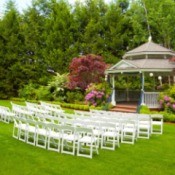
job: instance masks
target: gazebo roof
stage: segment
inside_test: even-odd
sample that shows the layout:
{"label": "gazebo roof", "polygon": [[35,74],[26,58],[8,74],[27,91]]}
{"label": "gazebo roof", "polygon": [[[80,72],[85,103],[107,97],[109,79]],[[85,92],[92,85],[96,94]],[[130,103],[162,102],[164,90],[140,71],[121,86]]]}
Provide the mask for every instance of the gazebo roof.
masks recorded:
{"label": "gazebo roof", "polygon": [[128,72],[126,73],[137,72],[174,72],[175,68],[175,60],[170,58],[175,58],[175,52],[171,50],[161,46],[155,43],[150,40],[146,43],[126,53],[123,57],[123,59],[116,64],[110,68],[106,70],[106,73],[112,74],[115,73],[121,73]]}
{"label": "gazebo roof", "polygon": [[175,64],[171,62],[167,59],[141,59],[131,60],[123,59],[115,65],[111,67],[111,68],[106,71],[106,73],[113,73],[136,72],[168,72],[172,72],[175,68]]}
{"label": "gazebo roof", "polygon": [[138,47],[130,51],[126,52],[126,54],[122,57],[125,59],[135,56],[142,55],[170,55],[174,56],[175,54],[175,52],[162,46],[151,41],[147,41],[149,42],[145,43]]}

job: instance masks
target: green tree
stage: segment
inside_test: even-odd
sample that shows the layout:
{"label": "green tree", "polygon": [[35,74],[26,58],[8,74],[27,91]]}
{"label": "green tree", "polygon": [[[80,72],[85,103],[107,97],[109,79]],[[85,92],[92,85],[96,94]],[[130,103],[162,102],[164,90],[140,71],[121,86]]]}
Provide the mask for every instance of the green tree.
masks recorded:
{"label": "green tree", "polygon": [[11,1],[7,2],[7,7],[3,18],[0,23],[0,36],[1,40],[0,43],[2,47],[1,46],[0,57],[0,73],[1,71],[0,78],[0,94],[1,98],[7,98],[12,95],[14,96],[17,95],[17,91],[20,86],[22,82],[21,77],[22,76],[19,70],[21,65],[21,57],[20,55],[22,47],[21,46],[22,42],[22,38],[20,34],[20,28],[19,30],[20,21],[20,17],[18,12],[16,8],[15,9],[15,4]]}
{"label": "green tree", "polygon": [[64,1],[63,0],[59,1],[53,0],[49,3],[49,10],[51,11],[46,20],[45,26],[45,30],[43,33],[45,40],[44,56],[47,63],[51,68],[57,72],[62,73],[67,71],[68,70],[68,66],[71,59],[73,57],[77,55],[77,51],[75,47],[74,42],[76,35],[76,27],[74,24],[73,15],[71,14],[71,10],[69,5]]}

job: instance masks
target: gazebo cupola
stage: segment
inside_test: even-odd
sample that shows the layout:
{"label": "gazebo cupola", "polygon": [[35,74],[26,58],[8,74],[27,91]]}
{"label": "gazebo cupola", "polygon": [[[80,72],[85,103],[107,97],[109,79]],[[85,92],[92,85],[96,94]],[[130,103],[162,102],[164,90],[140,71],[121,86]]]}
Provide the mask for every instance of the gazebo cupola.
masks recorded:
{"label": "gazebo cupola", "polygon": [[[106,74],[113,78],[112,79],[113,90],[111,102],[114,106],[116,103],[116,96],[117,92],[115,92],[115,76],[119,76],[124,73],[126,74],[137,73],[141,74],[142,79],[141,84],[141,91],[140,96],[141,104],[145,104],[149,106],[150,107],[156,108],[158,107],[157,98],[157,94],[156,92],[154,97],[150,95],[155,93],[154,92],[146,93],[144,89],[145,78],[145,74],[149,74],[151,76],[155,75],[156,76],[161,80],[162,79],[162,75],[167,75],[165,76],[169,77],[169,81],[172,82],[170,79],[172,79],[174,84],[175,56],[175,52],[153,42],[152,42],[150,38],[149,41],[134,49],[125,53],[122,60],[110,68],[106,70]],[[153,99],[148,99],[153,101],[152,104],[148,104],[147,100],[146,102],[148,96]]]}

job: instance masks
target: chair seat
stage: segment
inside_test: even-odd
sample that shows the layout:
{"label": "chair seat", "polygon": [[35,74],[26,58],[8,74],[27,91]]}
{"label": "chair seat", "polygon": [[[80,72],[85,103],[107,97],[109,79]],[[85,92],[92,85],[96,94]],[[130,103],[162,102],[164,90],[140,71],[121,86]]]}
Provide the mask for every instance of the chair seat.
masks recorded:
{"label": "chair seat", "polygon": [[61,138],[63,136],[61,134],[57,132],[52,131],[49,133],[49,137],[56,138]]}
{"label": "chair seat", "polygon": [[161,125],[163,123],[160,121],[152,121],[152,124],[157,125]]}
{"label": "chair seat", "polygon": [[116,132],[108,131],[104,133],[103,132],[103,136],[110,137],[116,137],[117,135],[117,133]]}
{"label": "chair seat", "polygon": [[94,138],[87,136],[82,137],[80,140],[79,138],[79,142],[84,143],[93,143],[98,140],[96,139],[98,138],[92,137]]}
{"label": "chair seat", "polygon": [[138,128],[147,129],[151,128],[150,127],[149,125],[139,125]]}
{"label": "chair seat", "polygon": [[29,126],[28,128],[28,132],[35,132],[36,130],[37,129],[33,126]]}
{"label": "chair seat", "polygon": [[45,129],[37,129],[37,133],[42,135],[46,135],[47,134],[47,130]]}
{"label": "chair seat", "polygon": [[124,128],[123,131],[126,132],[134,132],[136,130],[133,128]]}
{"label": "chair seat", "polygon": [[78,136],[73,134],[69,135],[71,134],[65,134],[61,137],[65,140],[71,141],[78,140]]}
{"label": "chair seat", "polygon": [[25,124],[20,124],[18,125],[17,126],[17,127],[23,130],[26,130],[27,125]]}

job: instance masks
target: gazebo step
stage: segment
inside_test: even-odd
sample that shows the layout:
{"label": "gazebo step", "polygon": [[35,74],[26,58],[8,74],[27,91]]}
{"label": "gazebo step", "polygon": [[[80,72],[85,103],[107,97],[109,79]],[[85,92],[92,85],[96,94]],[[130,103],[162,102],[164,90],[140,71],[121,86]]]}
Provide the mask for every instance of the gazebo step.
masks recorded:
{"label": "gazebo step", "polygon": [[115,108],[111,109],[111,111],[116,112],[123,112],[132,113],[136,113],[137,111],[136,110],[126,109]]}
{"label": "gazebo step", "polygon": [[129,109],[131,109],[136,110],[137,108],[137,106],[135,105],[116,105],[115,108]]}
{"label": "gazebo step", "polygon": [[136,113],[137,111],[137,104],[133,103],[134,104],[130,103],[125,103],[121,104],[117,104],[113,109],[112,107],[111,111],[121,112]]}

